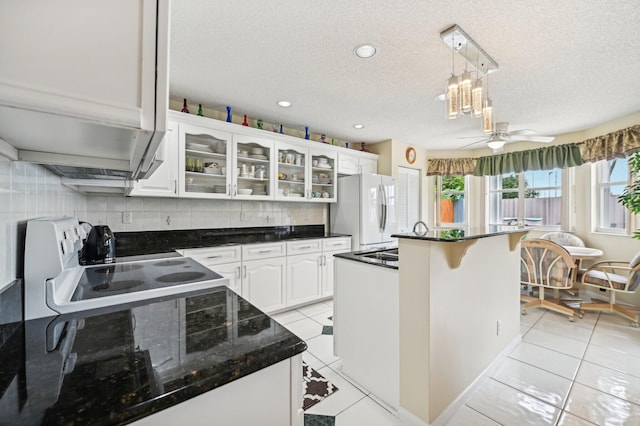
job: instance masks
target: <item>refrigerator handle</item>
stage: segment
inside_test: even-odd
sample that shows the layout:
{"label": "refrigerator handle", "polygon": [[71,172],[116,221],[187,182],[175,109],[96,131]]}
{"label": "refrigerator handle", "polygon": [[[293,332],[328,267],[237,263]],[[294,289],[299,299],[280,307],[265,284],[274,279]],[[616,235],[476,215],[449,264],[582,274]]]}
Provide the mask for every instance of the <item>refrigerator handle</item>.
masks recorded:
{"label": "refrigerator handle", "polygon": [[377,187],[378,192],[378,196],[379,202],[378,206],[379,224],[379,228],[380,232],[383,232],[384,228],[383,222],[384,218],[384,214],[383,212],[384,208],[383,197],[383,189],[381,184]]}
{"label": "refrigerator handle", "polygon": [[387,220],[387,210],[388,206],[387,205],[388,203],[386,189],[384,185],[381,185],[383,197],[383,214],[382,231],[386,230]]}

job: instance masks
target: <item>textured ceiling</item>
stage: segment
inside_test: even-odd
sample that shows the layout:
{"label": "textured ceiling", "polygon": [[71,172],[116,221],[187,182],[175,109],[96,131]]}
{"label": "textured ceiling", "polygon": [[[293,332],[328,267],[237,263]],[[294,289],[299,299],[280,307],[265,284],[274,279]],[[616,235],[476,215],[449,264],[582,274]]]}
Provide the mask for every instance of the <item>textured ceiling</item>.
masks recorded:
{"label": "textured ceiling", "polygon": [[[171,15],[170,86],[171,98],[187,98],[189,102],[224,111],[225,104],[233,106],[233,112],[299,129],[309,126],[310,131],[355,142],[375,142],[392,139],[431,149],[454,149],[470,143],[457,137],[482,135],[481,120],[468,117],[445,120],[443,103],[435,101],[451,72],[451,52],[439,37],[441,31],[456,23],[499,63],[500,69],[489,77],[490,92],[494,102],[496,121],[510,122],[510,130],[526,128],[548,136],[578,131],[640,110],[640,1],[548,0],[527,1],[499,0],[481,2],[468,0],[435,1],[415,0],[376,1],[352,0],[347,1],[273,0],[261,2],[246,0],[173,0]],[[371,59],[358,59],[352,49],[363,43],[375,44],[379,53]],[[294,105],[286,110],[275,104],[284,98]],[[456,74],[464,67],[463,59],[457,58]],[[365,124],[364,130],[353,129],[355,123]]]}

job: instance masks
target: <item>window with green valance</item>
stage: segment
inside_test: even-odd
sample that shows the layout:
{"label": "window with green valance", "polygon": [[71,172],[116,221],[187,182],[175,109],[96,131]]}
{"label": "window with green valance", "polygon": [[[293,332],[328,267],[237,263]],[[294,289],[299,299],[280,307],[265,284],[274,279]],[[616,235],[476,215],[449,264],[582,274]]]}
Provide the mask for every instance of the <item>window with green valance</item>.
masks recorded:
{"label": "window with green valance", "polygon": [[472,175],[476,167],[476,158],[436,158],[434,159],[429,159],[427,167],[427,176],[449,176],[468,175]]}
{"label": "window with green valance", "polygon": [[510,173],[517,173],[532,170],[551,170],[557,168],[564,168],[578,166],[584,164],[579,146],[574,143],[569,144],[558,145],[531,150],[512,152],[496,155],[477,158],[477,163],[473,175],[478,176],[495,176]]}

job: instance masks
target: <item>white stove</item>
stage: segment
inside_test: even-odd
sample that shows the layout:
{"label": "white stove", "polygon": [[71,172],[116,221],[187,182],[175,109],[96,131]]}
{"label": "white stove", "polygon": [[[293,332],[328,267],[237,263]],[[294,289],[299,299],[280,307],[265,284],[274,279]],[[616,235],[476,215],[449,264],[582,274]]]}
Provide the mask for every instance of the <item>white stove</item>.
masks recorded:
{"label": "white stove", "polygon": [[27,225],[25,248],[24,296],[25,320],[47,317],[67,313],[107,307],[137,301],[190,292],[229,284],[228,280],[187,257],[171,257],[163,259],[145,260],[111,264],[85,266],[79,265],[78,256],[87,233],[80,225],[76,217],[38,219],[29,221]]}

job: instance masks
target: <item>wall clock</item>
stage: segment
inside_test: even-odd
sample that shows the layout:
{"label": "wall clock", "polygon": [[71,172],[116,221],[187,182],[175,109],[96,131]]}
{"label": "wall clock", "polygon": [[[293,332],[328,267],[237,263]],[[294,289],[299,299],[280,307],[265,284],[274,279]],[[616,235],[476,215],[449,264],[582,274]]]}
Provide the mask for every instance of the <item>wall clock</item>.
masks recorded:
{"label": "wall clock", "polygon": [[414,148],[413,147],[409,147],[406,151],[406,159],[409,164],[413,164],[415,162],[416,158],[416,152]]}

